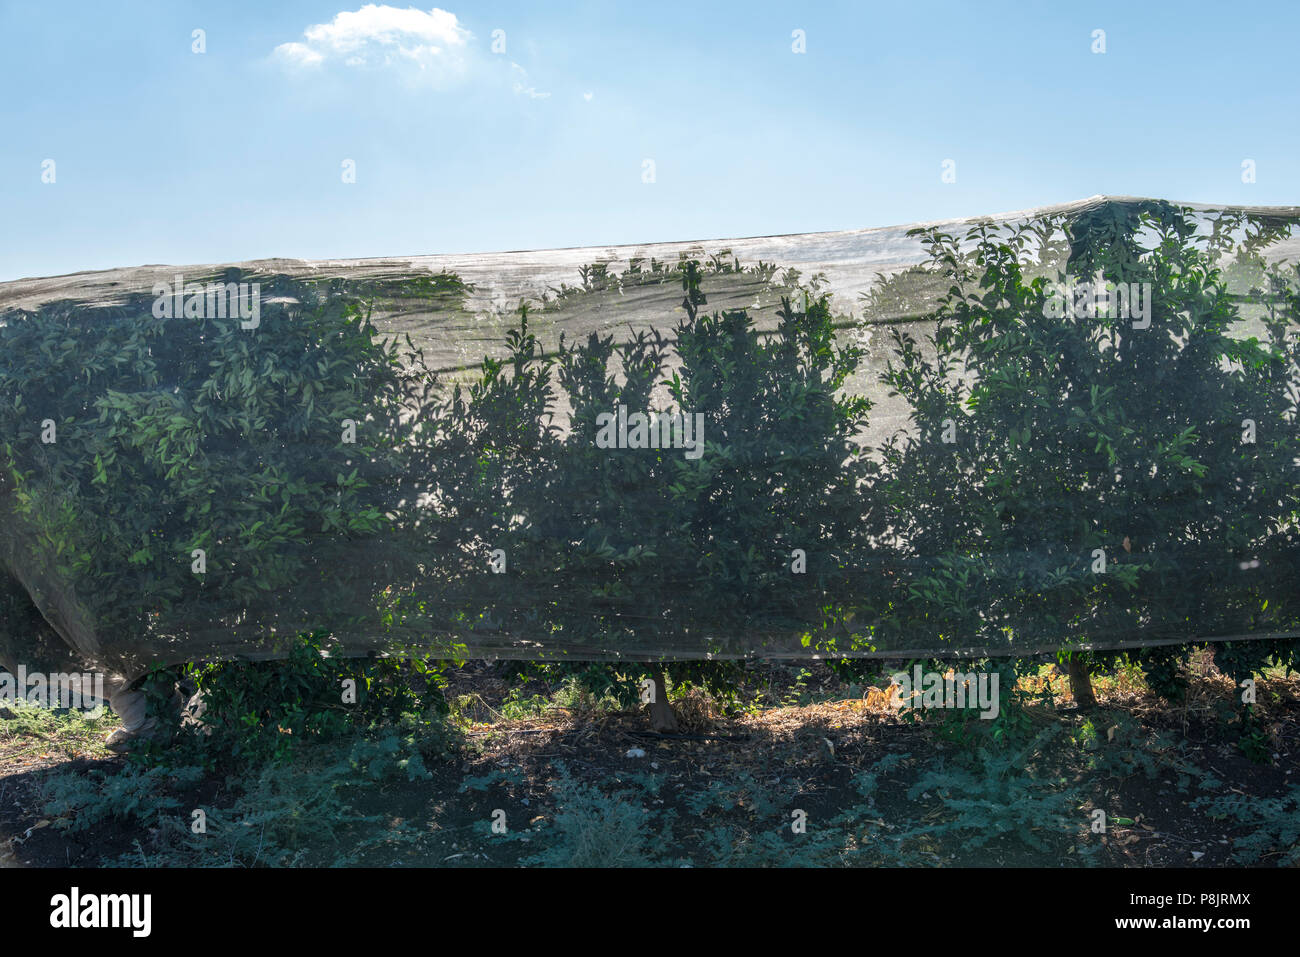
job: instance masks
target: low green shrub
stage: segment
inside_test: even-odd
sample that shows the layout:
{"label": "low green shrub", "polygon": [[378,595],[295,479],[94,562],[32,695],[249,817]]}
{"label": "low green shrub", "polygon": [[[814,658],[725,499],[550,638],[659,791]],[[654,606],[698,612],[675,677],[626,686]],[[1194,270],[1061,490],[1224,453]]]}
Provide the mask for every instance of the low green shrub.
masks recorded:
{"label": "low green shrub", "polygon": [[[427,742],[443,734],[442,751],[450,744],[446,715],[444,663],[417,659],[329,657],[326,637],[318,633],[300,637],[281,660],[260,662],[228,661],[188,665],[178,672],[158,669],[144,683],[154,714],[173,724],[182,749],[211,763],[221,757],[257,760],[286,760],[303,741],[413,724]],[[197,689],[202,701],[201,713],[184,722],[172,705],[176,679]],[[160,758],[165,748],[144,749],[146,761]]]}

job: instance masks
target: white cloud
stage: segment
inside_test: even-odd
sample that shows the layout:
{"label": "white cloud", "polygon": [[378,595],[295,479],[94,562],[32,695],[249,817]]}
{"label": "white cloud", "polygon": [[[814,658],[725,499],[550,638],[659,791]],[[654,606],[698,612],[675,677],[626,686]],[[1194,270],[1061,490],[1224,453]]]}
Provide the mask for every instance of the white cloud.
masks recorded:
{"label": "white cloud", "polygon": [[276,47],[275,54],[285,62],[295,66],[301,67],[319,65],[323,60],[322,55],[312,50],[304,44],[298,43],[286,43]]}
{"label": "white cloud", "polygon": [[297,69],[316,68],[335,63],[351,69],[373,69],[392,68],[439,82],[453,78],[463,72],[471,33],[460,24],[455,14],[435,7],[426,12],[412,7],[403,9],[385,5],[367,4],[358,10],[339,12],[330,23],[310,26],[304,31],[303,41],[285,43],[275,47],[274,56],[287,66]]}
{"label": "white cloud", "polygon": [[551,94],[547,92],[540,92],[533,86],[529,82],[527,71],[517,63],[511,62],[511,68],[516,77],[512,88],[516,94],[525,95],[532,99],[542,99],[549,98]]}
{"label": "white cloud", "polygon": [[534,100],[550,99],[551,93],[538,90],[521,64],[498,57],[484,58],[473,42],[473,34],[461,24],[455,14],[435,7],[426,12],[412,7],[402,9],[387,5],[367,4],[355,11],[340,12],[328,23],[308,26],[301,41],[281,43],[273,52],[273,59],[292,71],[306,73],[332,68],[341,71],[388,72],[413,85],[445,88],[472,75],[490,85],[507,82],[515,95]]}

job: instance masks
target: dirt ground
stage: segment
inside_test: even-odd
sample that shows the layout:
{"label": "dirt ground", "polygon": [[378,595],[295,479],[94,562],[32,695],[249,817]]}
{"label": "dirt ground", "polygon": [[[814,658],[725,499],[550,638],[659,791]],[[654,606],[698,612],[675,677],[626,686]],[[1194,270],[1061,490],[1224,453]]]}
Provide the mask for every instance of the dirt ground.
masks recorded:
{"label": "dirt ground", "polygon": [[[654,842],[668,840],[655,862],[697,867],[717,862],[704,848],[725,825],[780,834],[793,848],[799,839],[787,824],[793,808],[806,815],[808,833],[831,826],[855,831],[846,847],[884,846],[903,829],[951,819],[956,803],[939,789],[909,796],[908,784],[920,774],[958,762],[971,748],[931,723],[901,719],[879,691],[835,700],[842,687],[822,669],[800,688],[805,697],[829,698],[726,716],[695,691],[676,703],[686,732],[672,736],[655,735],[641,712],[581,713],[558,707],[511,721],[493,710],[506,685],[488,665],[455,675],[450,694],[475,703],[461,728],[461,744],[449,759],[427,760],[428,780],[384,779],[353,790],[351,807],[380,822],[346,828],[341,841],[370,837],[354,863],[383,866],[515,866],[543,847],[575,784],[597,792],[631,794],[635,813],[643,815]],[[1099,709],[1086,715],[1073,708],[1060,681],[1057,706],[1028,709],[1035,727],[1060,730],[1074,745],[1034,755],[1039,775],[1068,796],[1079,825],[1070,829],[1027,822],[989,839],[912,841],[913,854],[897,863],[943,866],[1072,866],[1082,846],[1094,848],[1093,866],[1215,867],[1234,864],[1235,839],[1246,832],[1238,821],[1211,819],[1197,805],[1199,775],[1217,778],[1224,794],[1277,796],[1300,781],[1300,677],[1278,678],[1260,683],[1270,754],[1266,764],[1247,759],[1219,702],[1232,686],[1221,675],[1202,674],[1183,705],[1173,706],[1120,682],[1098,684]],[[123,769],[127,761],[105,752],[98,742],[113,726],[108,722],[73,734],[0,722],[0,867],[91,866],[139,855],[139,864],[152,864],[150,837],[131,816],[110,816],[90,829],[71,832],[46,811],[45,784],[54,773]],[[221,806],[241,785],[228,773],[209,775],[181,795],[181,807]],[[862,812],[845,824],[844,809],[864,806],[854,782],[891,754],[890,773]],[[1099,807],[1110,817],[1106,834],[1090,833],[1091,814]],[[323,863],[329,855],[309,842],[300,863]],[[374,840],[376,827],[404,835],[399,841]],[[1153,773],[1140,770],[1139,751],[1156,761]],[[1275,864],[1287,848],[1278,848],[1256,863]]]}

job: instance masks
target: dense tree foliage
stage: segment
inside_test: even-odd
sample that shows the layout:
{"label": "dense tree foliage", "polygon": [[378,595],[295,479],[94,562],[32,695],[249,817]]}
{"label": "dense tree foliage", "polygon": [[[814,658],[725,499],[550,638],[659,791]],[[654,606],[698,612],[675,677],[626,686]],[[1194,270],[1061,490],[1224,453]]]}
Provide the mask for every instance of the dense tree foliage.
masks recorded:
{"label": "dense tree foliage", "polygon": [[[1260,336],[1240,336],[1241,296],[1230,291],[1213,247],[1221,232],[1199,233],[1191,218],[1167,204],[1105,206],[1070,223],[1066,276],[1026,275],[1037,264],[1052,262],[1053,234],[1040,228],[977,226],[961,239],[931,229],[923,236],[947,291],[933,313],[932,350],[923,349],[911,332],[898,331],[888,379],[913,409],[915,430],[890,442],[885,461],[911,589],[898,623],[948,642],[1002,652],[1075,644],[1138,645],[1205,636],[1285,631],[1296,627],[1297,540],[1297,328],[1293,297],[1273,296]],[[1248,253],[1275,232],[1268,224],[1239,223]],[[1092,295],[1104,288],[1115,308],[1096,309]],[[1123,316],[1114,289],[1130,292]]]}
{"label": "dense tree foliage", "polygon": [[264,306],[257,329],[226,318],[159,318],[143,295],[108,310],[53,304],[34,313],[10,314],[0,328],[0,437],[3,560],[10,584],[21,581],[29,601],[83,657],[127,672],[153,660],[182,660],[219,651],[272,652],[266,640],[280,627],[291,637],[314,622],[342,632],[366,613],[395,572],[389,533],[405,464],[396,454],[403,443],[403,413],[428,389],[430,377],[376,334],[359,303],[328,288],[283,282],[263,286]]}
{"label": "dense tree foliage", "polygon": [[[50,648],[55,632],[77,652],[126,667],[220,653],[274,655],[270,635],[329,633],[337,651],[514,655],[552,662],[623,659],[613,666],[580,666],[594,680],[639,679],[656,659],[895,651],[1021,655],[1042,649],[1141,647],[1151,677],[1175,692],[1172,666],[1186,643],[1209,637],[1283,634],[1300,626],[1300,494],[1297,490],[1300,301],[1295,274],[1267,267],[1260,252],[1292,224],[1226,213],[1205,226],[1169,204],[1107,204],[1071,220],[920,234],[931,259],[876,288],[870,299],[895,318],[922,299],[925,313],[896,328],[883,385],[906,401],[911,424],[877,451],[861,444],[876,393],[849,387],[864,354],[838,331],[828,298],[786,295],[768,331],[744,308],[709,312],[698,262],[654,271],[655,284],[680,279],[683,297],[676,325],[543,347],[524,307],[516,327],[469,381],[444,389],[412,343],[380,334],[361,299],[390,296],[452,304],[466,289],[447,275],[396,288],[268,280],[258,328],[219,318],[157,318],[145,296],[109,310],[57,303],[0,323],[0,537],[7,643]],[[1220,647],[1225,668],[1247,674],[1269,656],[1293,660],[1295,642],[1234,642]],[[673,666],[683,678],[723,681],[731,665]],[[1081,285],[1117,306],[1101,312],[1072,298]],[[593,296],[622,286],[605,272],[583,279]]]}

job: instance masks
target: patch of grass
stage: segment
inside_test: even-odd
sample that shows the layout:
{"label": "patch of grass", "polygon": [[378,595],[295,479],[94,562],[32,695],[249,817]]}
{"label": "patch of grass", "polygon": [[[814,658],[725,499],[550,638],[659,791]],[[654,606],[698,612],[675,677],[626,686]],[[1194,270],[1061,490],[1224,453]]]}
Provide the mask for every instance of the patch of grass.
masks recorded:
{"label": "patch of grass", "polygon": [[552,706],[552,701],[542,694],[526,695],[521,688],[511,688],[503,702],[499,713],[502,719],[510,721],[538,718],[545,714]]}
{"label": "patch of grass", "polygon": [[611,868],[648,866],[672,844],[670,821],[661,819],[661,831],[652,838],[650,812],[639,803],[621,794],[608,795],[573,778],[563,765],[557,765],[557,775],[553,792],[557,809],[551,824],[521,835],[529,841],[540,840],[547,845],[521,862],[530,866]]}
{"label": "patch of grass", "polygon": [[1048,770],[1039,759],[1061,732],[1052,726],[1039,732],[1025,747],[1005,750],[980,749],[968,765],[950,764],[941,757],[913,783],[906,794],[913,800],[932,797],[940,803],[942,813],[939,821],[910,829],[906,836],[915,839],[929,834],[976,849],[1003,835],[1011,836],[1036,852],[1048,850],[1047,836],[1071,834],[1083,830],[1083,818],[1074,811],[1083,804],[1083,795],[1072,788],[1064,776]]}
{"label": "patch of grass", "polygon": [[1300,867],[1300,786],[1293,785],[1282,797],[1266,797],[1235,793],[1200,799],[1195,803],[1212,819],[1233,821],[1246,827],[1249,832],[1233,840],[1233,858],[1237,863],[1249,866],[1269,861],[1279,866]]}
{"label": "patch of grass", "polygon": [[379,845],[414,841],[420,834],[408,824],[391,824],[381,815],[358,812],[353,803],[366,789],[391,780],[422,780],[428,775],[418,751],[410,750],[410,742],[395,734],[376,739],[359,737],[352,743],[336,742],[298,749],[293,766],[268,761],[241,778],[226,780],[227,789],[217,798],[201,802],[193,789],[207,776],[204,768],[125,765],[118,770],[60,771],[44,782],[45,811],[59,828],[83,834],[113,820],[141,831],[134,851],[103,862],[115,866],[234,867],[347,866],[358,862],[366,851]]}
{"label": "patch of grass", "polygon": [[569,710],[577,715],[588,717],[617,713],[625,709],[625,702],[621,701],[614,687],[597,691],[577,679],[568,679],[553,695],[552,702],[555,707]]}
{"label": "patch of grass", "polygon": [[729,781],[716,781],[687,800],[688,806],[706,827],[697,829],[692,841],[702,864],[713,867],[804,867],[844,864],[843,855],[850,845],[852,830],[845,828],[844,823],[863,819],[863,809],[856,807],[827,822],[809,818],[798,788],[778,779],[761,782],[746,772]]}
{"label": "patch of grass", "polygon": [[120,857],[118,865],[224,867],[346,866],[356,863],[367,849],[381,843],[415,839],[416,835],[408,826],[384,827],[383,816],[362,814],[347,801],[347,789],[358,784],[358,759],[364,775],[373,775],[376,758],[384,758],[386,767],[396,767],[383,744],[376,751],[353,753],[343,760],[336,749],[329,749],[292,769],[267,763],[230,806],[204,808],[204,829],[196,831],[192,813],[167,815],[148,846],[138,841],[136,852]]}
{"label": "patch of grass", "polygon": [[74,833],[84,832],[111,820],[133,822],[146,829],[154,827],[181,808],[180,793],[196,784],[205,774],[200,767],[166,768],[162,767],[144,768],[126,764],[121,768],[83,771],[61,770],[49,776],[39,785],[45,813],[61,829]]}
{"label": "patch of grass", "polygon": [[0,706],[0,745],[8,756],[21,756],[54,752],[69,758],[81,756],[107,754],[103,746],[107,733],[118,724],[118,718],[105,708],[96,716],[78,710],[62,709],[51,709],[23,702]]}

